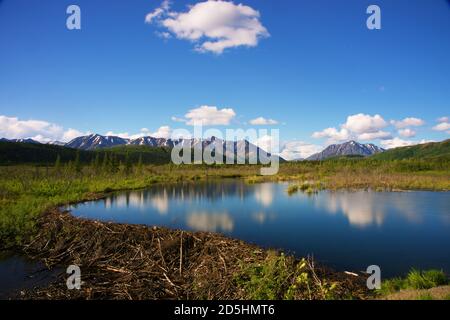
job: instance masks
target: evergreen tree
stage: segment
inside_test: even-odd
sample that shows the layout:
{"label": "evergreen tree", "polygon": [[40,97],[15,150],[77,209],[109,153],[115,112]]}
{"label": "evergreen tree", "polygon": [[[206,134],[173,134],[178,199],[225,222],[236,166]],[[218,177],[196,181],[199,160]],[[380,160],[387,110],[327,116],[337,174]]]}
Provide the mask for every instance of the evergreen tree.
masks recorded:
{"label": "evergreen tree", "polygon": [[128,175],[132,172],[132,164],[129,154],[128,150],[126,153],[124,169],[125,174]]}
{"label": "evergreen tree", "polygon": [[142,173],[143,165],[142,154],[140,154],[137,166],[137,170],[140,175]]}
{"label": "evergreen tree", "polygon": [[56,172],[59,172],[61,168],[61,159],[60,154],[58,154],[55,162],[54,167]]}
{"label": "evergreen tree", "polygon": [[93,167],[95,172],[98,173],[100,168],[100,154],[98,153],[96,153],[95,159],[93,163]]}
{"label": "evergreen tree", "polygon": [[108,170],[109,163],[108,154],[105,152],[104,154],[102,166],[102,171],[105,172]]}
{"label": "evergreen tree", "polygon": [[80,155],[79,151],[77,151],[74,163],[74,168],[76,173],[80,173],[82,172],[82,168],[80,160]]}
{"label": "evergreen tree", "polygon": [[111,171],[112,173],[116,173],[119,171],[120,165],[119,167],[119,162],[117,158],[114,154],[111,154],[110,159],[111,167]]}

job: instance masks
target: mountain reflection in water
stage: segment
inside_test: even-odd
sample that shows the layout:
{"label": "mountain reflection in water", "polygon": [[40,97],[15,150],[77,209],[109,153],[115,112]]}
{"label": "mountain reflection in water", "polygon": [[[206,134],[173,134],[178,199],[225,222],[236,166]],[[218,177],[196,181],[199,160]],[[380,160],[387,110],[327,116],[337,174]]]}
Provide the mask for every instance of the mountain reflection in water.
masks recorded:
{"label": "mountain reflection in water", "polygon": [[429,266],[450,269],[450,192],[417,192],[323,191],[311,196],[300,192],[289,196],[287,192],[288,183],[272,183],[248,184],[239,180],[224,180],[218,183],[213,181],[168,185],[159,185],[145,190],[116,193],[101,200],[70,206],[74,215],[88,218],[125,223],[156,225],[187,230],[220,232],[227,235],[264,246],[279,248],[301,255],[312,254],[335,266],[362,270],[370,264],[385,265],[385,273],[394,274],[398,271],[407,271],[413,266],[420,267]]}

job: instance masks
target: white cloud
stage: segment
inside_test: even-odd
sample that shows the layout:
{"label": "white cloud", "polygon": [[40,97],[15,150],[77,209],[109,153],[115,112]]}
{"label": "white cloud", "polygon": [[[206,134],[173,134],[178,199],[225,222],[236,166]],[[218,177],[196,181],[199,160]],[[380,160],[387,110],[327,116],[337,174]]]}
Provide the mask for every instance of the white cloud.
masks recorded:
{"label": "white cloud", "polygon": [[312,136],[314,138],[326,138],[328,143],[336,143],[352,139],[357,140],[364,140],[387,139],[393,138],[392,137],[391,133],[386,131],[380,130],[389,124],[378,114],[372,116],[367,114],[360,113],[358,114],[347,116],[346,122],[340,125],[340,130],[333,127],[327,128],[321,131],[314,132]]}
{"label": "white cloud", "polygon": [[314,154],[321,151],[323,148],[322,146],[311,144],[301,141],[288,141],[283,144],[282,150],[279,155],[286,160],[305,159]]}
{"label": "white cloud", "polygon": [[158,25],[174,35],[179,39],[189,40],[195,43],[195,50],[202,52],[209,51],[220,55],[225,49],[235,47],[242,46],[253,47],[257,45],[260,38],[269,36],[267,29],[261,24],[259,12],[248,6],[227,1],[217,0],[209,0],[190,6],[186,12],[180,12],[170,11],[170,7],[168,2],[164,1],[162,5],[147,15],[145,21],[148,23],[157,23]]}
{"label": "white cloud", "polygon": [[161,5],[161,6],[157,8],[152,12],[146,15],[145,20],[145,22],[150,23],[157,18],[158,18],[168,11],[170,7],[170,3],[168,0],[164,0]]}
{"label": "white cloud", "polygon": [[186,124],[189,125],[201,124],[205,126],[216,125],[229,125],[231,121],[236,115],[233,109],[229,108],[218,109],[216,106],[209,106],[205,105],[191,110],[184,116],[187,120]]}
{"label": "white cloud", "polygon": [[361,140],[365,141],[365,140],[384,139],[388,139],[392,138],[392,136],[390,132],[383,131],[379,130],[381,131],[372,132],[368,132],[360,134],[357,136],[357,140]]}
{"label": "white cloud", "polygon": [[448,122],[442,122],[438,124],[432,128],[433,130],[438,131],[445,131],[450,130],[450,123]]}
{"label": "white cloud", "polygon": [[423,139],[419,141],[404,140],[400,138],[396,137],[395,138],[387,140],[381,141],[381,145],[385,148],[388,149],[400,147],[408,146],[426,143],[431,142],[433,142],[433,140],[425,140]]}
{"label": "white cloud", "polygon": [[324,148],[322,146],[316,145],[301,141],[297,140],[293,140],[280,143],[273,137],[269,135],[260,136],[256,141],[252,141],[256,146],[269,153],[276,155],[278,155],[287,160],[304,159],[320,151]]}
{"label": "white cloud", "polygon": [[134,134],[130,134],[127,132],[118,133],[111,131],[106,132],[105,135],[108,136],[117,136],[126,139],[135,139],[146,136],[150,136],[156,138],[165,138],[167,139],[171,137],[172,129],[168,126],[161,126],[157,131],[153,132],[152,132],[147,128],[142,128],[139,133]]}
{"label": "white cloud", "polygon": [[150,134],[150,136],[157,138],[163,138],[167,139],[170,138],[172,131],[170,127],[168,126],[162,126],[155,132]]}
{"label": "white cloud", "polygon": [[400,121],[391,120],[391,124],[393,124],[396,128],[400,129],[412,126],[421,126],[425,124],[425,123],[422,119],[411,117],[407,117]]}
{"label": "white cloud", "polygon": [[449,117],[443,116],[445,117],[441,117],[437,119],[437,122],[449,122]]}
{"label": "white cloud", "polygon": [[264,135],[260,137],[255,141],[252,142],[256,145],[256,146],[269,153],[278,154],[280,149],[280,146],[279,141],[272,136],[268,135]]}
{"label": "white cloud", "polygon": [[86,132],[84,133],[79,131],[75,129],[69,128],[69,129],[65,131],[61,140],[62,141],[71,141],[71,140],[80,136],[87,135],[85,134],[90,134],[90,132]]}
{"label": "white cloud", "polygon": [[177,122],[186,122],[186,119],[174,116],[172,116],[171,119],[172,121]]}
{"label": "white cloud", "polygon": [[376,132],[383,128],[387,126],[386,122],[381,116],[377,114],[373,116],[368,115],[361,113],[358,114],[349,116],[348,115],[346,123],[342,125],[342,128],[348,129],[350,131],[359,134]]}
{"label": "white cloud", "polygon": [[402,129],[398,130],[399,135],[403,137],[408,137],[406,138],[414,137],[416,135],[416,131],[408,128],[404,128],[406,129]]}
{"label": "white cloud", "polygon": [[0,136],[9,139],[17,139],[30,138],[42,142],[47,142],[56,140],[66,142],[78,135],[84,134],[74,129],[65,130],[62,126],[45,121],[39,120],[20,120],[16,117],[9,117],[0,115]]}
{"label": "white cloud", "polygon": [[330,127],[318,132],[314,132],[312,136],[314,138],[326,138],[330,141],[328,142],[342,141],[350,139],[351,137],[350,131],[344,128],[339,130],[335,129],[337,128]]}
{"label": "white cloud", "polygon": [[380,130],[388,125],[386,121],[381,116],[377,114],[373,116],[361,113],[348,116],[345,123],[341,125],[339,130],[333,127],[327,128],[321,131],[315,132],[313,133],[312,137],[317,138],[327,138],[329,143],[334,143],[351,139],[364,140],[383,139],[387,139],[391,138],[391,134],[388,132]]}
{"label": "white cloud", "polygon": [[133,138],[135,137],[137,138],[143,136],[142,134],[132,135],[131,135],[127,132],[117,133],[113,131],[109,131],[104,134],[106,136],[113,136],[120,137],[126,139],[130,139],[132,136]]}
{"label": "white cloud", "polygon": [[278,124],[278,121],[271,119],[267,119],[263,117],[259,117],[254,119],[253,119],[249,121],[250,124],[255,125],[274,125]]}

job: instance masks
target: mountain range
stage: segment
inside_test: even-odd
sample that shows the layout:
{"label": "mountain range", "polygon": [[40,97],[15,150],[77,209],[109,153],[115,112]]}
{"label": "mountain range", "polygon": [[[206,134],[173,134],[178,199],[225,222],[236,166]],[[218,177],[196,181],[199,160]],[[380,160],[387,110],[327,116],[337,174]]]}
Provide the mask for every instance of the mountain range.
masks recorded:
{"label": "mountain range", "polygon": [[[124,159],[128,156],[137,161],[141,156],[145,163],[170,163],[171,148],[180,143],[185,144],[193,149],[201,148],[212,148],[219,153],[228,143],[227,156],[245,153],[246,158],[254,152],[260,151],[257,147],[246,140],[234,141],[226,141],[213,137],[206,139],[181,139],[175,140],[150,137],[145,137],[134,139],[127,139],[111,136],[93,135],[79,137],[65,144],[59,141],[43,143],[30,139],[10,139],[0,138],[0,163],[8,164],[23,163],[53,163],[59,154],[62,161],[73,160],[78,152],[83,160],[90,161],[100,152],[106,151],[115,154]],[[427,159],[442,159],[448,161],[450,154],[450,139],[439,142],[433,142],[385,150],[373,144],[362,144],[355,141],[350,141],[340,144],[330,145],[322,151],[305,159],[293,161],[312,160],[320,160],[350,156],[369,157],[378,160]],[[262,156],[270,154],[262,152]],[[280,157],[281,162],[285,160]],[[263,159],[259,156],[258,160]]]}
{"label": "mountain range", "polygon": [[41,143],[37,141],[29,138],[23,139],[12,139],[0,138],[0,141],[7,142],[11,142],[24,143],[28,143],[39,144]]}
{"label": "mountain range", "polygon": [[[207,139],[199,139],[195,138],[185,139],[173,139],[157,138],[149,136],[141,137],[134,139],[128,139],[115,136],[104,136],[97,134],[90,134],[92,135],[77,137],[64,145],[67,147],[84,150],[95,150],[120,146],[138,146],[163,147],[172,148],[180,144],[189,148],[205,150],[209,148],[213,154],[217,153],[227,157],[234,157],[239,158],[242,154],[241,161],[253,157],[259,160],[268,160],[271,155],[258,147],[246,140],[231,141],[227,141],[213,136]],[[281,161],[285,160],[280,158]]]}
{"label": "mountain range", "polygon": [[[230,141],[223,140],[213,136],[207,139],[198,139],[194,138],[186,139],[171,139],[159,138],[148,136],[131,139],[124,138],[116,136],[105,136],[97,134],[89,134],[91,135],[82,136],[75,138],[67,143],[56,141],[47,143],[50,144],[88,151],[98,150],[120,146],[136,146],[163,147],[172,148],[180,144],[195,149],[200,149],[210,148],[216,152],[225,156],[241,155],[245,154],[246,159],[251,156],[256,156],[259,160],[258,153],[262,157],[268,159],[271,155],[255,145],[246,140]],[[365,157],[379,153],[386,151],[385,150],[373,144],[362,144],[352,140],[341,144],[334,144],[327,147],[324,150],[309,157],[305,160],[322,160],[334,157],[345,156],[361,156]],[[15,139],[9,140],[4,138],[0,141],[21,142],[39,144],[39,142],[31,139]],[[285,159],[279,158],[283,161]]]}
{"label": "mountain range", "polygon": [[323,160],[334,157],[345,156],[361,156],[365,157],[380,153],[386,150],[373,144],[362,144],[352,140],[341,144],[332,144],[327,147],[322,151],[318,153],[314,154],[307,158],[307,160]]}

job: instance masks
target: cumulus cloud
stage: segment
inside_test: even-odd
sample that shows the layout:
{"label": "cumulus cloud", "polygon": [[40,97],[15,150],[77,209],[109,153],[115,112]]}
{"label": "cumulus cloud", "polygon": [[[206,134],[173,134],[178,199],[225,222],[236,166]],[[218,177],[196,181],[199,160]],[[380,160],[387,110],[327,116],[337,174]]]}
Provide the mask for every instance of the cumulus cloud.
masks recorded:
{"label": "cumulus cloud", "polygon": [[392,136],[390,132],[383,131],[379,130],[381,131],[371,132],[367,132],[359,134],[357,137],[358,140],[362,140],[364,141],[378,139],[388,139],[392,138]]}
{"label": "cumulus cloud", "polygon": [[379,131],[382,128],[386,127],[387,125],[386,121],[378,114],[371,116],[366,114],[360,113],[359,114],[348,116],[346,123],[341,126],[346,129],[352,132],[360,134],[367,133],[371,133]]}
{"label": "cumulus cloud", "polygon": [[267,135],[263,135],[256,139],[256,141],[252,141],[253,144],[265,151],[272,154],[278,154],[280,150],[280,144],[277,138],[276,140],[275,137],[265,134]]}
{"label": "cumulus cloud", "polygon": [[0,114],[0,137],[11,139],[21,139],[30,138],[42,142],[57,141],[55,140],[66,142],[83,133],[77,130],[69,128],[66,131],[62,126],[45,121],[39,120],[21,120],[16,117],[8,117]]}
{"label": "cumulus cloud", "polygon": [[409,146],[426,143],[431,142],[433,142],[433,140],[427,140],[423,139],[419,141],[404,140],[400,138],[396,137],[395,138],[387,140],[381,141],[381,144],[384,148],[389,149],[393,148]]}
{"label": "cumulus cloud", "polygon": [[179,39],[187,40],[195,43],[195,50],[202,52],[212,52],[220,55],[225,49],[229,48],[242,46],[253,47],[257,46],[260,38],[269,36],[267,29],[260,23],[260,13],[256,10],[248,6],[241,4],[235,4],[229,1],[215,0],[209,0],[190,6],[186,12],[178,12],[170,10],[170,5],[168,1],[164,1],[162,5],[147,15],[145,19],[146,23],[154,23]]}
{"label": "cumulus cloud", "polygon": [[271,135],[263,135],[254,141],[250,141],[255,145],[265,151],[274,155],[280,156],[284,159],[289,160],[304,159],[322,150],[323,146],[312,144],[298,140],[295,140],[280,142]]}
{"label": "cumulus cloud", "polygon": [[312,137],[317,138],[327,138],[329,143],[334,143],[351,139],[360,140],[388,139],[392,138],[391,133],[381,130],[389,124],[379,115],[369,115],[361,113],[358,114],[348,116],[345,123],[341,124],[339,129],[332,127],[313,133]]}
{"label": "cumulus cloud", "polygon": [[416,135],[416,131],[409,128],[404,128],[406,129],[402,129],[398,130],[399,135],[403,137],[414,137]]}
{"label": "cumulus cloud", "polygon": [[440,122],[439,124],[435,125],[432,129],[436,131],[443,131],[450,130],[450,122]]}
{"label": "cumulus cloud", "polygon": [[437,119],[437,122],[449,122],[449,118],[445,116],[443,117],[441,117]]}
{"label": "cumulus cloud", "polygon": [[157,138],[163,138],[167,139],[171,137],[172,130],[171,129],[169,126],[161,126],[157,131],[150,134],[150,136]]}
{"label": "cumulus cloud", "polygon": [[284,143],[281,151],[279,155],[283,158],[287,160],[305,159],[314,154],[321,151],[324,148],[321,146],[312,144],[301,141],[297,141],[293,140],[294,141],[289,141]]}
{"label": "cumulus cloud", "polygon": [[249,121],[250,124],[255,125],[274,125],[278,124],[278,121],[271,119],[267,119],[263,117],[259,117],[254,119],[253,119]]}
{"label": "cumulus cloud", "polygon": [[219,109],[215,106],[204,105],[197,108],[189,110],[189,111],[185,116],[187,125],[201,124],[205,126],[218,125],[229,125],[231,121],[236,115],[233,109],[228,108]]}
{"label": "cumulus cloud", "polygon": [[142,128],[139,133],[133,134],[131,134],[127,132],[117,133],[113,131],[109,131],[104,134],[107,136],[117,136],[126,139],[135,139],[146,136],[150,136],[156,138],[163,138],[167,139],[171,137],[172,131],[172,129],[168,126],[161,126],[159,129],[154,132],[151,131],[147,128]]}
{"label": "cumulus cloud", "polygon": [[330,142],[333,141],[342,141],[350,139],[351,137],[350,131],[344,128],[338,130],[335,128],[331,127],[323,130],[322,131],[314,132],[312,136],[314,138],[327,138]]}
{"label": "cumulus cloud", "polygon": [[400,121],[392,120],[391,122],[396,128],[400,129],[412,126],[421,126],[425,124],[425,123],[422,119],[413,117],[408,117],[401,120]]}
{"label": "cumulus cloud", "polygon": [[64,132],[63,136],[60,141],[70,141],[80,136],[87,135],[85,134],[90,134],[90,132],[82,132],[75,129],[72,129],[70,128]]}

